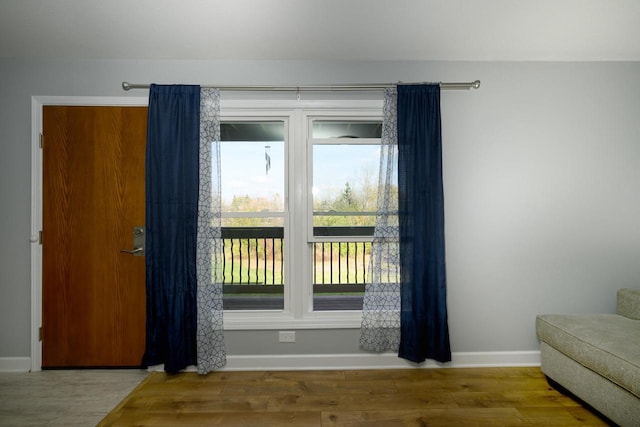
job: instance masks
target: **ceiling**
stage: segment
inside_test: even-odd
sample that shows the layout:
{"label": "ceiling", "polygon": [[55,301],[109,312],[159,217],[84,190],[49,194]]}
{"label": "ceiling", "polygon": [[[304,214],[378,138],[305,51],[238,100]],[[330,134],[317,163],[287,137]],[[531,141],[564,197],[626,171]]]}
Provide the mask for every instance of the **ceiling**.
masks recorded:
{"label": "ceiling", "polygon": [[253,60],[367,60],[578,61],[640,61],[640,1],[633,0],[223,0],[0,0],[0,57],[44,57],[124,59]]}

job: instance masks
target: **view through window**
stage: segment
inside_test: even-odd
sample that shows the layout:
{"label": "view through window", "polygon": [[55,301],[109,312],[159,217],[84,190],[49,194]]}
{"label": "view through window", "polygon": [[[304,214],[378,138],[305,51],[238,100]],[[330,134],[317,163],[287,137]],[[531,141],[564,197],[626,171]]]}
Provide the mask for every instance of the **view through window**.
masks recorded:
{"label": "view through window", "polygon": [[311,239],[312,251],[314,310],[361,309],[367,269],[371,252],[371,244],[374,228],[377,195],[381,124],[379,121],[312,119],[310,140],[312,159],[312,234]]}
{"label": "view through window", "polygon": [[254,309],[282,309],[284,305],[285,263],[284,248],[285,158],[285,123],[281,121],[235,121],[221,123],[220,155],[221,159],[222,233],[224,253],[224,275],[223,298],[225,310]]}
{"label": "view through window", "polygon": [[[379,116],[291,113],[280,118],[254,116],[221,120],[221,149],[222,233],[224,252],[224,274],[223,293],[224,309],[228,311],[268,311],[297,310],[292,304],[308,301],[311,312],[361,310],[375,220],[380,146],[381,120]],[[292,223],[299,224],[295,230],[303,231],[294,233],[288,228]],[[295,264],[288,251],[295,247]],[[288,295],[310,295],[296,300]],[[291,188],[306,189],[304,194]],[[297,135],[298,140],[291,140],[290,135]]]}

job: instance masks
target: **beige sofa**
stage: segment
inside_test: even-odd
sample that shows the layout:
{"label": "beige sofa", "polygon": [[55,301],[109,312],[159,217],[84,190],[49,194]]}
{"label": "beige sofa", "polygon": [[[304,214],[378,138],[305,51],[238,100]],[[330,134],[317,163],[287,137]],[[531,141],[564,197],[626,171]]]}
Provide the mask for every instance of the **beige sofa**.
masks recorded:
{"label": "beige sofa", "polygon": [[640,426],[640,289],[620,289],[617,294],[617,314],[549,314],[536,316],[536,332],[541,344],[541,365],[543,373],[549,378],[568,390],[614,422],[622,426]]}

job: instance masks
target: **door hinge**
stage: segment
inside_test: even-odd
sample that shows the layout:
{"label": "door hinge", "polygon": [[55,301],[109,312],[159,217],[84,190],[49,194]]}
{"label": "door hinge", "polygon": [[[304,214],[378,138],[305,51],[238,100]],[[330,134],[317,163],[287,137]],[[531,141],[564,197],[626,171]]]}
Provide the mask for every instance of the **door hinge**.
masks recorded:
{"label": "door hinge", "polygon": [[40,133],[39,138],[39,146],[42,150],[43,146],[43,135],[44,134]]}
{"label": "door hinge", "polygon": [[39,234],[38,240],[40,245],[44,244],[43,243],[43,231],[41,230],[40,229]]}
{"label": "door hinge", "polygon": [[40,327],[39,328],[39,341],[43,341],[43,330],[42,326]]}

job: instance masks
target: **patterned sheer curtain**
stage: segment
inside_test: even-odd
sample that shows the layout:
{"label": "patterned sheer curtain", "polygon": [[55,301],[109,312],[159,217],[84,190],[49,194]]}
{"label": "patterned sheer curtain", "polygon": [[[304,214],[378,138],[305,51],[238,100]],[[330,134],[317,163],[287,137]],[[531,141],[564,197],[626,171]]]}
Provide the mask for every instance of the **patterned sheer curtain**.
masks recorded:
{"label": "patterned sheer curtain", "polygon": [[200,97],[199,183],[196,262],[197,278],[197,368],[199,374],[205,374],[226,365],[226,352],[223,333],[222,270],[223,252],[221,228],[220,131],[220,98],[218,89],[201,88]]}
{"label": "patterned sheer curtain", "polygon": [[360,342],[360,347],[364,350],[380,352],[387,351],[397,352],[400,344],[400,310],[401,306],[400,285],[400,259],[397,178],[397,157],[398,153],[397,136],[397,89],[393,87],[385,90],[384,95],[378,194],[376,222],[364,298]]}

